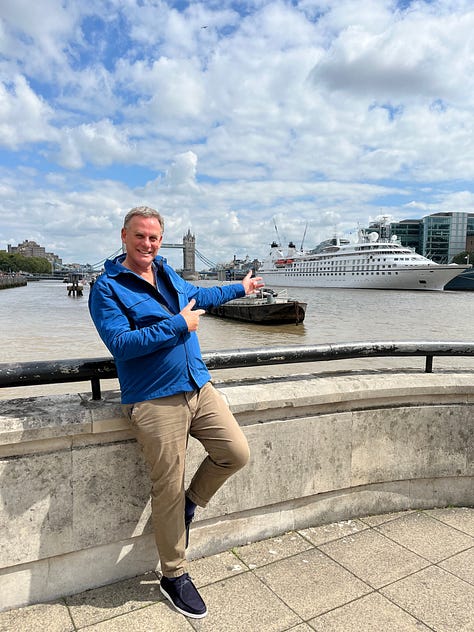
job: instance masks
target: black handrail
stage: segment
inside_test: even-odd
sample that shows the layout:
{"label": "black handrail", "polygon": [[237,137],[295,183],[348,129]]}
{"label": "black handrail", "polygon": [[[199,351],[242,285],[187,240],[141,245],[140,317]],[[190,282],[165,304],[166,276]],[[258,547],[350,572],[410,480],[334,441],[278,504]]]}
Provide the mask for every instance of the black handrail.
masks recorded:
{"label": "black handrail", "polygon": [[[218,350],[203,353],[203,359],[209,369],[226,369],[269,365],[367,358],[372,357],[425,356],[425,372],[432,373],[434,356],[474,356],[474,343],[468,343],[453,341],[431,342],[427,341],[382,341],[378,342],[333,343],[307,346],[290,346],[233,350]],[[101,400],[100,379],[112,379],[118,376],[113,358],[104,357],[92,359],[68,359],[62,360],[0,364],[0,388],[72,382],[91,381],[92,399]]]}
{"label": "black handrail", "polygon": [[117,378],[117,374],[114,360],[111,358],[75,359],[0,364],[0,388],[66,383],[87,381],[91,380],[92,399],[101,400],[100,380]]}

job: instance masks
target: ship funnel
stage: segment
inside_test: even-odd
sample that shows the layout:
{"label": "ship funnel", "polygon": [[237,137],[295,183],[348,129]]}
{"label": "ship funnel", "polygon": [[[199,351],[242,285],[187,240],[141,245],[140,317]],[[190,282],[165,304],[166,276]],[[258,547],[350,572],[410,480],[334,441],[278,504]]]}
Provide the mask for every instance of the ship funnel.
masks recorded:
{"label": "ship funnel", "polygon": [[293,256],[296,252],[296,247],[295,245],[291,240],[288,245],[288,256]]}

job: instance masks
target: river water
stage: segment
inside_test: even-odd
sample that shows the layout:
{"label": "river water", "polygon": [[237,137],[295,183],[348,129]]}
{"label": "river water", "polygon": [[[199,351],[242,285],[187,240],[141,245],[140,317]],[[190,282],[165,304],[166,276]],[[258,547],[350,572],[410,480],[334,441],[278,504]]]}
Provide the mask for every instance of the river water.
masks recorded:
{"label": "river water", "polygon": [[[295,345],[365,341],[474,341],[474,292],[430,292],[338,289],[328,288],[299,288],[290,295],[308,304],[305,321],[300,325],[266,326],[219,319],[208,315],[202,317],[198,333],[203,351]],[[87,301],[89,288],[86,284],[83,297],[68,296],[66,284],[54,281],[29,282],[25,287],[7,289],[0,292],[0,363],[6,363],[73,358],[96,358],[110,355],[97,334],[88,313]],[[342,360],[330,363],[325,362],[300,365],[261,367],[257,369],[224,370],[212,373],[217,380],[250,375],[279,375],[298,372],[335,370],[351,369],[355,361]],[[375,358],[361,360],[376,369],[383,367],[424,367],[424,358]],[[435,358],[434,367],[465,367],[474,371],[474,358]],[[38,393],[39,386],[28,389],[0,389],[0,398]],[[56,389],[77,391],[78,385],[64,385]],[[212,282],[201,282],[207,286]]]}

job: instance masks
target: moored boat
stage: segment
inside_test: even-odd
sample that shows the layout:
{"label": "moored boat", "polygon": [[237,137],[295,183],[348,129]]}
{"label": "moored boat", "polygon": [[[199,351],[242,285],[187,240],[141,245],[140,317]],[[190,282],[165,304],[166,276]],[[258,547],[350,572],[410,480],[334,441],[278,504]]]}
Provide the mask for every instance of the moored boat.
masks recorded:
{"label": "moored boat", "polygon": [[470,270],[463,272],[457,276],[445,285],[444,289],[450,291],[474,291],[474,270]]}
{"label": "moored boat", "polygon": [[304,322],[307,304],[287,296],[286,290],[279,292],[266,288],[262,288],[257,294],[247,296],[242,298],[234,299],[217,307],[214,307],[207,310],[209,314],[223,318],[268,325],[297,324]]}
{"label": "moored boat", "polygon": [[270,252],[258,272],[269,286],[315,287],[411,290],[443,290],[444,286],[460,274],[472,267],[468,265],[448,264],[439,264],[402,245],[394,235],[390,240],[380,240],[378,234],[374,232],[367,234],[360,230],[357,243],[350,243],[349,240],[336,238],[322,242],[316,249],[306,252],[298,251],[291,241],[285,255],[276,242],[272,243]]}

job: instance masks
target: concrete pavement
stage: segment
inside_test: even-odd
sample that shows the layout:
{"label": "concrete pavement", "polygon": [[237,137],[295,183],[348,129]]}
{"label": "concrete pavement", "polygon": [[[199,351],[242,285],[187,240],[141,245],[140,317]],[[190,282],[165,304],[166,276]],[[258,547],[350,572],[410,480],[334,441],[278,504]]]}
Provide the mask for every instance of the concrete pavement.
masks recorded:
{"label": "concrete pavement", "polygon": [[474,628],[474,509],[466,507],[403,512],[367,517],[291,532],[275,538],[245,545],[223,553],[190,562],[190,573],[208,606],[209,615],[203,620],[187,619],[173,610],[159,592],[159,575],[154,572],[54,601],[0,613],[0,632],[72,632],[78,630],[93,632],[175,632],[181,631],[244,632],[310,632],[314,630],[325,632],[418,632],[434,630],[438,632],[472,632]]}

